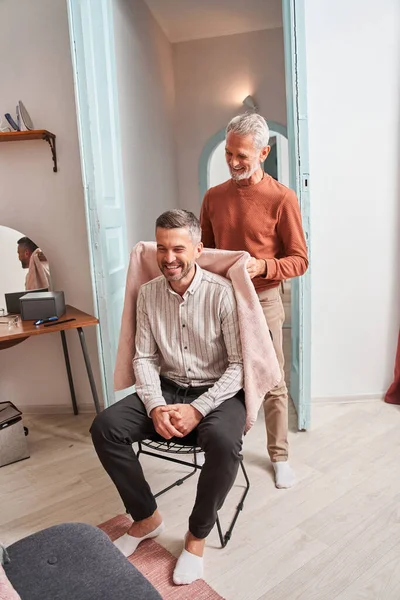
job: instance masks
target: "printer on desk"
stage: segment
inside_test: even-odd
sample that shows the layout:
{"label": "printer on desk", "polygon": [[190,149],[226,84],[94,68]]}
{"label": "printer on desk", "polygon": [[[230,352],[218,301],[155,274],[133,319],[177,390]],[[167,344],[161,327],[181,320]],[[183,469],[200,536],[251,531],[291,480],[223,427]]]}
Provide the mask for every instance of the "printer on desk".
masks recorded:
{"label": "printer on desk", "polygon": [[54,316],[59,318],[66,313],[64,292],[60,291],[54,292],[28,293],[20,298],[21,314],[22,320],[33,320],[46,319]]}
{"label": "printer on desk", "polygon": [[[15,314],[20,314],[21,312],[20,302],[20,298],[28,293],[26,290],[22,292],[13,292],[4,294],[6,303],[7,313],[12,315]],[[42,288],[34,290],[30,290],[29,293],[36,293],[47,292],[49,288]]]}

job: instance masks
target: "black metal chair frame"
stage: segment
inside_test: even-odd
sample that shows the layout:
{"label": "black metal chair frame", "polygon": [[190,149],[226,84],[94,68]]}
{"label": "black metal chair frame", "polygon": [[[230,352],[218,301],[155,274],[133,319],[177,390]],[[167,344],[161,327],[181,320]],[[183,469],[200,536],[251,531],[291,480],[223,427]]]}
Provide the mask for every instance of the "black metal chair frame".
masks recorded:
{"label": "black metal chair frame", "polygon": [[[191,472],[160,491],[154,495],[155,499],[176,486],[182,485],[184,481],[193,476],[197,471],[202,469],[202,465],[197,464],[197,454],[202,453],[201,448],[194,446],[185,446],[174,442],[162,441],[146,440],[138,443],[138,449],[137,456],[139,460],[140,454],[142,454],[155,457],[164,460],[190,467]],[[219,537],[222,549],[225,547],[231,538],[232,532],[241,510],[243,510],[244,502],[250,487],[250,482],[243,463],[243,458],[241,455],[240,465],[246,484],[244,491],[238,504],[233,518],[227,531],[224,535],[223,533],[218,515],[216,522]],[[194,458],[194,462],[190,462],[169,456],[166,454],[173,454],[181,456],[185,456],[191,454]]]}

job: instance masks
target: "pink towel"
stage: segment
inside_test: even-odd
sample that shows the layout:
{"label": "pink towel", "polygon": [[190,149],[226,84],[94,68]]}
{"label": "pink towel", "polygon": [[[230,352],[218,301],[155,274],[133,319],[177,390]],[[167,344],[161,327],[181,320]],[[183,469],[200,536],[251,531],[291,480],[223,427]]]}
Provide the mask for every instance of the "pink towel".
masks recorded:
{"label": "pink towel", "polygon": [[[227,277],[232,283],[236,297],[244,365],[246,416],[246,432],[254,423],[265,394],[279,382],[281,375],[272,342],[259,300],[246,269],[246,264],[250,256],[247,252],[205,249],[198,260],[200,267],[211,272]],[[141,285],[160,275],[156,257],[156,242],[139,242],[131,252],[126,285],[125,298],[114,377],[114,390],[121,390],[134,385],[135,381],[132,360],[135,354],[136,304],[138,293]]]}
{"label": "pink towel", "polygon": [[25,290],[32,290],[51,287],[50,282],[50,270],[48,260],[43,260],[44,256],[39,247],[32,254],[30,258],[28,274],[27,274],[25,282]]}
{"label": "pink towel", "polygon": [[21,600],[20,595],[16,592],[8,578],[3,568],[0,563],[0,600]]}

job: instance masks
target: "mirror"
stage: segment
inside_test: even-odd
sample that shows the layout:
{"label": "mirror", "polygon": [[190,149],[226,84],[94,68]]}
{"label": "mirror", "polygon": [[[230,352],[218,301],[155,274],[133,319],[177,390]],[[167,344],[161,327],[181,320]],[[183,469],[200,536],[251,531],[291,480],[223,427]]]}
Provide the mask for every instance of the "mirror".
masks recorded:
{"label": "mirror", "polygon": [[[264,171],[289,188],[289,156],[288,141],[285,136],[270,129],[270,139],[269,143],[271,147],[270,153],[264,163]],[[208,188],[218,185],[230,179],[230,174],[229,169],[226,163],[225,154],[225,139],[215,149],[211,155],[209,167]]]}
{"label": "mirror", "polygon": [[0,316],[10,314],[19,313],[19,298],[25,293],[37,290],[45,291],[52,289],[49,263],[41,248],[36,243],[19,231],[0,225],[0,245],[2,256],[0,263]]}

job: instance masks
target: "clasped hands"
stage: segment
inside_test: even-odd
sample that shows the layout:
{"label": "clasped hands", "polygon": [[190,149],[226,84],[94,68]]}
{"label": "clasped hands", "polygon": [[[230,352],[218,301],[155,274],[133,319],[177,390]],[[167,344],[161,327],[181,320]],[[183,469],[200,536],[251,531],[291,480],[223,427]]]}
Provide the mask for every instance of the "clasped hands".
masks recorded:
{"label": "clasped hands", "polygon": [[159,406],[153,409],[150,415],[157,433],[167,440],[173,437],[181,438],[189,434],[199,423],[203,417],[199,411],[189,404],[174,404]]}

